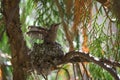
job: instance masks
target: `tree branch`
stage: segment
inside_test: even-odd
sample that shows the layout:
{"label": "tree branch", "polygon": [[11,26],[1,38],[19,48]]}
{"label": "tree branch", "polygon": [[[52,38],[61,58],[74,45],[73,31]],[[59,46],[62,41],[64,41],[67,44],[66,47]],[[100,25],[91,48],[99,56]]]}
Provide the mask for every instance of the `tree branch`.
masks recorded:
{"label": "tree branch", "polygon": [[19,4],[20,0],[2,0],[2,3],[1,3],[3,7],[3,18],[5,22],[5,27],[8,38],[10,44],[11,54],[12,52],[11,56],[12,54],[12,58],[11,62],[12,60],[13,72],[13,80],[25,80],[26,76],[25,77],[26,73],[24,71],[23,67],[26,66],[25,64],[28,58],[27,53],[28,47],[27,49],[26,43],[23,36],[20,23],[19,7]]}
{"label": "tree branch", "polygon": [[91,55],[81,52],[75,51],[71,51],[73,52],[69,52],[62,58],[64,59],[63,62],[60,62],[64,64],[70,62],[92,62],[96,64],[101,67],[107,71],[113,76],[115,80],[120,80],[119,75],[118,77],[117,72],[113,69],[113,65],[114,66],[120,67],[120,63],[114,62],[112,62],[106,59],[99,59]]}

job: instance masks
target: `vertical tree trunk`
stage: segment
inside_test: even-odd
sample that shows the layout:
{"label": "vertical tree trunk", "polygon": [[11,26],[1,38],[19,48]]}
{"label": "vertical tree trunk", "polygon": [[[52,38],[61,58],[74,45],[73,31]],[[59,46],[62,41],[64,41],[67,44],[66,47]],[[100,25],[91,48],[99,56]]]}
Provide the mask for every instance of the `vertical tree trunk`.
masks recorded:
{"label": "vertical tree trunk", "polygon": [[25,65],[27,49],[26,44],[23,37],[20,25],[20,21],[19,8],[19,4],[20,0],[2,0],[3,13],[4,17],[5,24],[7,35],[9,39],[10,49],[11,47],[12,58],[13,74],[13,80],[25,80],[25,72],[23,68]]}

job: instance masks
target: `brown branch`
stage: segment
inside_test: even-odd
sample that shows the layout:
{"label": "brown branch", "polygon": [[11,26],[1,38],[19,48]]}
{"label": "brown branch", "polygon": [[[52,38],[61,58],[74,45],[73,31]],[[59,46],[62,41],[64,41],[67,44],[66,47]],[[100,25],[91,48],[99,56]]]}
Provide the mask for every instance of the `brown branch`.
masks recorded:
{"label": "brown branch", "polygon": [[100,61],[107,64],[108,65],[115,67],[120,67],[120,63],[112,61],[105,59],[100,59]]}
{"label": "brown branch", "polygon": [[102,4],[104,4],[108,1],[106,0],[95,0],[98,2]]}
{"label": "brown branch", "polygon": [[[82,52],[78,52],[78,51],[75,52],[76,51],[69,52],[63,57],[64,60],[63,63],[68,63],[68,62],[81,62],[84,61],[86,62],[89,61],[89,62],[92,62],[103,68],[104,69],[107,71],[114,77],[115,80],[119,80],[119,78],[115,70],[109,64],[111,64],[113,67],[114,65],[120,66],[120,64],[118,63],[116,64],[116,62],[112,62],[106,59],[105,60],[101,60],[97,58],[89,55],[90,55]],[[108,65],[107,63],[109,63]],[[114,63],[113,65],[112,63]],[[78,58],[80,58],[78,59]],[[77,60],[79,60],[77,61]],[[76,58],[77,58],[77,59]],[[76,60],[75,59],[76,59]]]}
{"label": "brown branch", "polygon": [[1,31],[0,36],[0,42],[2,40],[5,30],[5,28]]}
{"label": "brown branch", "polygon": [[60,15],[60,16],[62,20],[63,26],[67,40],[68,40],[70,47],[70,51],[74,50],[73,41],[72,43],[73,39],[72,41],[72,36],[69,34],[71,34],[68,28],[68,25],[65,23],[64,18],[64,14],[62,9],[58,1],[59,0],[54,0],[56,4],[56,5],[58,8]]}
{"label": "brown branch", "polygon": [[3,7],[3,18],[5,23],[5,27],[9,42],[12,55],[12,59],[11,62],[12,60],[13,72],[13,80],[25,80],[26,76],[26,74],[23,68],[25,66],[27,66],[25,64],[28,58],[27,53],[28,48],[27,48],[22,32],[20,22],[19,8],[19,4],[20,0],[2,0],[2,3],[1,3]]}

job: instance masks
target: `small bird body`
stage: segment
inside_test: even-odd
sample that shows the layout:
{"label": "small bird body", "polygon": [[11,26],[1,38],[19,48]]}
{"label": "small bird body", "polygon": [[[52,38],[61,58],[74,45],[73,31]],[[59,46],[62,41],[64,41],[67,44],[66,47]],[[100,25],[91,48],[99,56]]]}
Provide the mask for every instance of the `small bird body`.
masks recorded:
{"label": "small bird body", "polygon": [[31,59],[32,65],[33,68],[37,70],[36,71],[39,73],[37,74],[42,74],[43,76],[47,76],[53,69],[57,68],[57,65],[61,63],[62,60],[61,60],[64,55],[64,53],[60,44],[56,42],[55,41],[56,38],[57,36],[58,25],[60,24],[52,24],[49,29],[41,28],[43,27],[34,26],[30,26],[28,27],[29,31],[26,33],[30,36],[38,39],[41,39],[45,42],[38,44],[34,43],[34,44],[29,54]]}
{"label": "small bird body", "polygon": [[44,42],[47,43],[54,43],[56,39],[57,35],[58,25],[60,24],[52,24],[50,28],[47,32],[48,32],[46,36],[45,37]]}
{"label": "small bird body", "polygon": [[57,35],[58,25],[60,24],[52,24],[49,29],[44,28],[37,26],[30,26],[28,27],[29,31],[27,33],[28,35],[34,38],[41,39],[45,42],[43,43],[54,43]]}

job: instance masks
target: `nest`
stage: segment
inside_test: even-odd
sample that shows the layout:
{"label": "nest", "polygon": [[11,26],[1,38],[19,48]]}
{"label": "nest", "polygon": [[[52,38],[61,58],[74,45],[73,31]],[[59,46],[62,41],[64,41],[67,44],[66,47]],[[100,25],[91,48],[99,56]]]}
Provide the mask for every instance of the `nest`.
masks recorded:
{"label": "nest", "polygon": [[44,43],[40,44],[34,43],[33,49],[31,50],[30,54],[31,62],[33,69],[34,69],[39,73],[37,74],[42,74],[46,75],[50,73],[52,69],[56,68],[58,64],[59,65],[60,64],[62,60],[61,60],[64,55],[64,51],[63,53],[61,45],[57,43],[51,44],[46,44]]}
{"label": "nest", "polygon": [[113,12],[120,23],[120,9],[119,11],[120,7],[120,0],[113,0],[112,2],[112,6]]}

